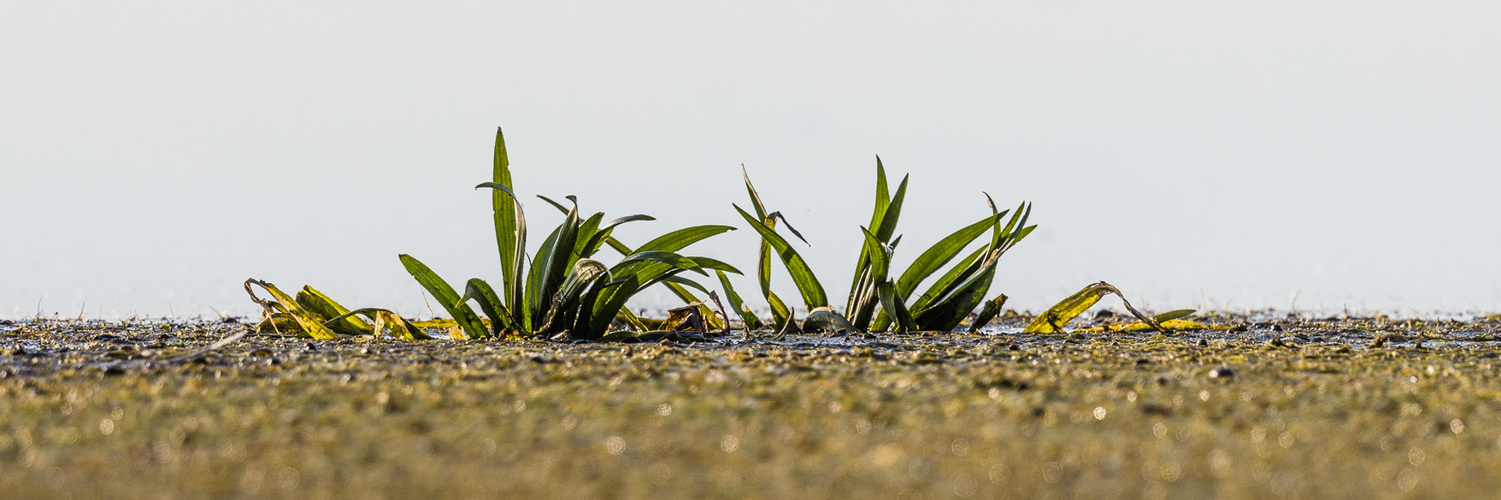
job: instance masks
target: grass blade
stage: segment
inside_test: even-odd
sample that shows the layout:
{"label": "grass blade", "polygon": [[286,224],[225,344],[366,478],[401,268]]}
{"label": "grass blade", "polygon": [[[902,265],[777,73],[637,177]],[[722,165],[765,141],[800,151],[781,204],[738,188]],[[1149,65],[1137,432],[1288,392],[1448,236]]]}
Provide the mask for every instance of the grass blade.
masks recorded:
{"label": "grass blade", "polygon": [[268,282],[252,279],[248,279],[245,285],[246,291],[250,292],[250,285],[258,285],[273,296],[278,304],[290,314],[302,329],[304,334],[315,339],[329,340],[338,338],[336,333],[323,325],[323,319],[315,314],[302,308],[294,298],[286,294]]}
{"label": "grass blade", "polygon": [[378,337],[384,332],[389,332],[395,338],[409,340],[428,340],[433,338],[425,331],[394,312],[387,309],[377,308],[362,308],[347,312],[341,316],[330,319],[327,323],[332,323],[338,320],[342,320],[354,315],[361,315],[371,319],[375,325],[371,334]]}
{"label": "grass blade", "polygon": [[525,267],[526,225],[524,213],[517,198],[510,187],[510,178],[503,140],[498,131],[497,142],[495,182],[479,184],[476,188],[489,188],[496,191],[492,198],[497,236],[502,261],[503,289],[506,295],[504,303],[511,315],[510,324],[520,330],[530,330],[529,312],[524,295],[526,279],[522,278]]}
{"label": "grass blade", "polygon": [[896,286],[902,297],[910,297],[917,285],[948,263],[966,247],[995,224],[999,217],[992,215],[950,234],[923,252],[907,269],[897,281]]}
{"label": "grass blade", "polygon": [[564,328],[573,325],[578,313],[582,295],[587,291],[596,280],[609,276],[609,270],[604,264],[592,259],[580,259],[576,263],[553,297],[542,323],[537,332],[544,335],[558,332]]}
{"label": "grass blade", "polygon": [[497,337],[502,337],[506,329],[516,329],[511,320],[509,312],[501,302],[497,295],[487,282],[474,277],[467,282],[465,292],[459,301],[466,302],[473,300],[479,304],[483,313],[489,318],[491,323],[490,328],[491,333]]}
{"label": "grass blade", "polygon": [[762,237],[764,241],[771,245],[778,253],[792,278],[809,310],[828,306],[827,296],[822,286],[800,255],[793,249],[787,241],[761,221],[754,218],[736,205],[735,208],[742,216]]}
{"label": "grass blade", "polygon": [[[503,281],[507,295],[506,302],[513,312],[523,303],[519,287],[513,287],[509,284],[521,282],[518,262],[524,259],[524,225],[521,220],[520,204],[512,189],[512,177],[509,168],[509,160],[502,129],[497,127],[493,158],[492,181],[478,187],[492,187],[492,208],[498,253],[500,257]],[[514,290],[516,295],[510,294]]]}
{"label": "grass blade", "polygon": [[850,303],[846,310],[853,329],[859,331],[867,331],[876,307],[880,301],[877,284],[887,281],[892,250],[867,229],[862,227],[862,233],[865,239],[863,254],[867,262],[863,267],[861,275],[857,277],[856,288],[852,289]]}
{"label": "grass blade", "polygon": [[1088,286],[1056,304],[1033,320],[1023,331],[1023,333],[1047,333],[1062,332],[1062,327],[1095,304],[1106,294],[1114,294],[1121,299],[1126,308],[1140,320],[1159,332],[1166,334],[1167,330],[1153,318],[1142,313],[1134,308],[1119,289],[1105,282],[1101,281]]}
{"label": "grass blade", "polygon": [[587,241],[582,247],[585,251],[582,255],[585,259],[590,257],[599,250],[607,239],[612,239],[611,234],[614,228],[622,224],[635,221],[652,221],[657,220],[650,216],[642,214],[639,214],[617,219],[604,226],[599,228],[597,232],[588,237]]}
{"label": "grass blade", "polygon": [[720,225],[702,225],[685,228],[670,232],[652,240],[636,248],[634,252],[651,251],[662,251],[675,252],[681,250],[689,245],[716,235],[735,230],[735,227]]}
{"label": "grass blade", "polygon": [[483,324],[468,305],[460,301],[460,297],[450,285],[424,264],[407,254],[401,254],[399,257],[407,271],[438,301],[453,318],[468,338],[473,339],[485,338],[487,333]]}
{"label": "grass blade", "polygon": [[735,310],[745,324],[747,332],[756,330],[762,328],[762,323],[749,308],[745,306],[743,301],[740,296],[734,289],[724,271],[716,269],[716,273],[719,280],[732,309]]}
{"label": "grass blade", "polygon": [[913,314],[919,327],[925,330],[952,331],[982,302],[993,280],[996,263],[1000,255],[1000,250],[993,250],[982,264],[939,299],[921,308],[913,307]]}
{"label": "grass blade", "polygon": [[1193,309],[1182,309],[1180,310],[1174,310],[1153,316],[1153,319],[1160,323],[1163,323],[1192,315],[1197,310]]}
{"label": "grass blade", "polygon": [[882,303],[882,309],[887,317],[887,321],[896,325],[892,333],[899,333],[914,332],[918,330],[915,320],[907,308],[903,300],[897,292],[893,283],[888,280],[877,285],[878,294]]}
{"label": "grass blade", "polygon": [[[304,286],[295,298],[299,305],[305,309],[324,318],[338,317],[347,314],[349,310],[328,296],[309,286]],[[337,321],[325,321],[324,324],[336,333],[344,335],[372,335],[375,329],[357,318],[347,316]]]}

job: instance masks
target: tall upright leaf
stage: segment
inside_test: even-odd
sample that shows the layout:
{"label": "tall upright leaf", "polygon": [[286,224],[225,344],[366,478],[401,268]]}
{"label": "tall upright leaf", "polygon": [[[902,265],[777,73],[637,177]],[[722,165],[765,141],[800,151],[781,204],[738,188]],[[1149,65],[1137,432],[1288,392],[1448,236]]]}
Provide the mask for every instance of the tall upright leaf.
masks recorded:
{"label": "tall upright leaf", "polygon": [[500,189],[492,190],[492,207],[498,252],[500,257],[505,294],[505,304],[513,311],[517,310],[522,303],[519,288],[514,289],[509,284],[520,281],[517,262],[524,258],[524,246],[518,244],[518,240],[524,240],[524,230],[519,222],[519,201],[512,190],[512,180],[509,168],[509,160],[502,129],[497,127],[493,157],[492,184]]}

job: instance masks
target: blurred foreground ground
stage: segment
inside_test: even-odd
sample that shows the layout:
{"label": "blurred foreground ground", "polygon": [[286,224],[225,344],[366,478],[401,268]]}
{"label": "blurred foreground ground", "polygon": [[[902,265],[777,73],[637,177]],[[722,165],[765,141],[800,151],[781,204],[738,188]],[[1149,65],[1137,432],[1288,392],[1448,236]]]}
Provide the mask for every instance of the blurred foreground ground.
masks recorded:
{"label": "blurred foreground ground", "polygon": [[1022,336],[1014,324],[987,335],[794,337],[775,341],[738,337],[707,343],[571,344],[549,342],[319,341],[254,335],[192,360],[162,362],[247,327],[238,323],[114,323],[37,321],[0,323],[0,489],[9,498],[175,498],[294,497],[300,498],[697,497],[816,498],[1378,497],[1493,497],[1501,486],[1501,381],[1497,377],[1497,325],[1487,321],[1395,321],[1368,318],[1278,319],[1214,316],[1200,320],[1239,328],[1162,336],[1151,332]]}

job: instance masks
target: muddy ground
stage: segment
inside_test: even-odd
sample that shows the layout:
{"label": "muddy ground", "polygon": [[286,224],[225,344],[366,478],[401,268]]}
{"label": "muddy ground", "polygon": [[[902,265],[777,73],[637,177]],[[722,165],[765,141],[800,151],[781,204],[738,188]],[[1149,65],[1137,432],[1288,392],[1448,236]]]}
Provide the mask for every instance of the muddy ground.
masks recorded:
{"label": "muddy ground", "polygon": [[254,334],[213,352],[180,357],[248,326],[240,322],[0,322],[0,490],[9,498],[175,498],[294,497],[300,498],[693,497],[820,498],[1370,497],[1435,498],[1494,497],[1501,486],[1501,402],[1496,324],[1490,321],[1397,321],[1380,318],[1301,318],[1264,314],[1198,318],[1231,330],[1161,334],[1120,332],[1035,336],[1019,334],[1019,318],[986,335],[940,334],[768,338],[738,335],[712,342],[595,343],[350,340],[321,341]]}

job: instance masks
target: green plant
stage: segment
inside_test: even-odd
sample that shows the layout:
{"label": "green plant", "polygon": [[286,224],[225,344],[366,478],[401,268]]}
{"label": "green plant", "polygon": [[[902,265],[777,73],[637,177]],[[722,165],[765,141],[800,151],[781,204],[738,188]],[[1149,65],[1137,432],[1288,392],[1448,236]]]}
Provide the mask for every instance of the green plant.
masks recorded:
{"label": "green plant", "polygon": [[[845,329],[861,331],[883,331],[895,324],[894,331],[925,330],[954,330],[984,301],[985,305],[972,330],[993,318],[1005,300],[1004,294],[988,302],[983,298],[992,284],[998,259],[1037,227],[1026,225],[1032,207],[1024,202],[1014,210],[998,211],[987,194],[992,214],[945,237],[922,253],[897,279],[891,279],[891,259],[901,238],[894,237],[909,180],[905,176],[894,194],[890,193],[883,163],[877,158],[876,200],[870,225],[861,227],[865,242],[857,263],[844,316],[830,309],[824,288],[803,259],[776,230],[776,219],[786,222],[777,211],[768,213],[747,174],[745,181],[755,216],[736,205],[738,213],[762,236],[758,265],[758,276],[762,291],[771,307],[774,321],[781,332],[793,329],[790,309],[770,289],[771,250],[777,252],[810,312],[803,329],[818,318],[818,329]],[[988,230],[992,233],[989,244],[972,252],[935,281],[917,300],[907,305],[918,286],[949,263]],[[1003,226],[1001,222],[1009,212],[1012,216]],[[727,281],[723,279],[727,292],[732,294]],[[732,306],[742,310],[732,297]]]}
{"label": "green plant", "polygon": [[[681,283],[671,280],[667,280],[661,283],[687,305],[698,309],[700,316],[705,319],[707,327],[711,329],[721,329],[726,327],[726,323],[708,307],[707,303],[701,300],[687,288],[694,288],[709,293],[706,289],[693,282]],[[604,243],[623,257],[631,255],[635,251],[612,236],[607,234],[603,239]],[[570,209],[559,203],[544,196],[538,196],[564,214],[568,214]],[[622,309],[622,312],[633,325],[639,321],[633,316],[628,309]],[[716,270],[716,273],[723,274],[722,270]]]}
{"label": "green plant", "polygon": [[[707,269],[740,274],[733,266],[705,257],[686,257],[676,252],[697,241],[734,229],[728,226],[695,226],[667,233],[631,251],[613,267],[590,258],[612,239],[611,232],[622,223],[654,219],[644,215],[632,215],[602,225],[604,213],[581,218],[574,196],[566,197],[573,204],[562,222],[547,237],[527,267],[526,244],[527,232],[525,214],[512,188],[508,157],[502,132],[497,129],[492,180],[475,187],[492,189],[492,204],[498,251],[502,269],[502,293],[497,293],[486,281],[477,278],[468,280],[463,296],[419,260],[404,254],[399,257],[407,270],[445,308],[468,338],[500,337],[509,334],[551,336],[566,333],[568,337],[579,339],[600,339],[616,319],[632,321],[623,306],[632,296],[659,282],[704,289],[701,285],[678,275],[688,271],[708,276]],[[489,320],[489,329],[469,305],[472,300]]]}
{"label": "green plant", "polygon": [[772,263],[770,254],[775,251],[783,263],[800,294],[809,313],[815,310],[828,307],[827,295],[822,285],[807,264],[786,239],[777,234],[775,228],[779,218],[795,236],[806,243],[805,239],[793,228],[779,212],[768,212],[744,169],[743,176],[756,216],[752,216],[737,205],[732,205],[761,237],[757,260],[758,280],[761,291],[770,306],[775,327],[782,332],[794,331],[798,328],[793,319],[793,310],[770,288]]}

